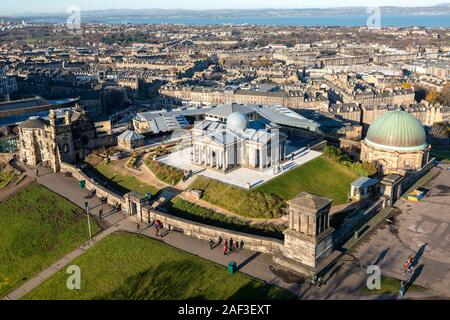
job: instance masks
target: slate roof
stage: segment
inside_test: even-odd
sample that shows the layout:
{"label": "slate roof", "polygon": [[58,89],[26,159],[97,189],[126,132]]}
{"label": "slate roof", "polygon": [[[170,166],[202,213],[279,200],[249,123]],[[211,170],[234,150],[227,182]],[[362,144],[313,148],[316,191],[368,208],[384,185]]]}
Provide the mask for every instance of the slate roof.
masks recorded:
{"label": "slate roof", "polygon": [[325,207],[330,204],[331,204],[332,200],[322,197],[311,194],[306,192],[302,192],[292,200],[288,201],[289,206],[290,205],[303,207],[317,211]]}

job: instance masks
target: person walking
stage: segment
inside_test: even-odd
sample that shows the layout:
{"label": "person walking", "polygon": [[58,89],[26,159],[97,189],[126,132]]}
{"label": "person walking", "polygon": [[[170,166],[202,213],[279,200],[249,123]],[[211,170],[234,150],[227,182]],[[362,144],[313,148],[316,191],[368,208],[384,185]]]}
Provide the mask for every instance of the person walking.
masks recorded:
{"label": "person walking", "polygon": [[99,219],[102,220],[103,210],[103,208],[100,208],[99,211]]}
{"label": "person walking", "polygon": [[401,297],[403,297],[405,293],[405,283],[406,282],[402,281],[401,280],[399,293]]}
{"label": "person walking", "polygon": [[137,226],[137,232],[141,231],[140,230],[140,225],[138,222],[136,228]]}
{"label": "person walking", "polygon": [[35,176],[36,178],[39,177],[39,171],[36,167],[35,172]]}
{"label": "person walking", "polygon": [[228,244],[227,240],[225,240],[224,245],[224,256],[226,256],[228,252]]}

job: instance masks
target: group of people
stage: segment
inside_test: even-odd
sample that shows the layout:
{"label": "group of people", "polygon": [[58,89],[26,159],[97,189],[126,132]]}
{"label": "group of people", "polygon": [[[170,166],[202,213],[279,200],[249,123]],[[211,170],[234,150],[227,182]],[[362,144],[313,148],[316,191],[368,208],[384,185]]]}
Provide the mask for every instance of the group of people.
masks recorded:
{"label": "group of people", "polygon": [[229,241],[227,240],[224,241],[224,244],[223,253],[225,256],[228,255],[233,254],[233,253],[237,255],[239,251],[241,251],[242,250],[244,246],[244,242],[243,241],[237,242],[239,241],[234,241],[232,237]]}
{"label": "group of people", "polygon": [[115,203],[113,207],[114,211],[115,212],[120,212],[122,210],[121,205],[120,203],[116,203],[116,205]]}
{"label": "group of people", "polygon": [[319,288],[320,288],[325,285],[326,285],[326,283],[323,279],[322,277],[317,277],[317,276],[315,273],[312,278],[311,284]]}
{"label": "group of people", "polygon": [[274,166],[273,171],[274,171],[274,175],[276,175],[283,172],[284,170],[284,166],[283,166],[277,165],[279,166]]}

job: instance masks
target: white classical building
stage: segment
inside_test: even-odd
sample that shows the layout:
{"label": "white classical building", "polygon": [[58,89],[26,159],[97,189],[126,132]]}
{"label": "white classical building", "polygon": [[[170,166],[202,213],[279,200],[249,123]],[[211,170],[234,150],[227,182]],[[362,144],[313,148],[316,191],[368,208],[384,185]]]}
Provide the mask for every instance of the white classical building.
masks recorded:
{"label": "white classical building", "polygon": [[250,123],[246,115],[239,112],[235,112],[228,116],[226,124],[221,121],[205,120],[196,124],[193,131],[192,163],[197,165],[216,170],[226,173],[235,169],[243,167],[262,171],[279,165],[284,162],[287,154],[286,135],[279,130],[279,126],[262,119],[254,121]]}

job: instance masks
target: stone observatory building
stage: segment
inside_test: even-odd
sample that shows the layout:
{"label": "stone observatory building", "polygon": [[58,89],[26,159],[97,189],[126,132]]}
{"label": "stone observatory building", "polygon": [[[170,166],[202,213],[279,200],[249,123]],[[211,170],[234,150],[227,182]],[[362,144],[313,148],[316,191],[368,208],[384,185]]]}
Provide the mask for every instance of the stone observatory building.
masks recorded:
{"label": "stone observatory building", "polygon": [[380,171],[384,174],[394,174],[405,175],[407,172],[416,171],[423,167],[429,160],[429,155],[430,147],[426,141],[426,134],[423,126],[419,120],[407,112],[400,110],[395,110],[383,114],[376,119],[370,126],[365,140],[361,142],[361,161],[377,162]]}

